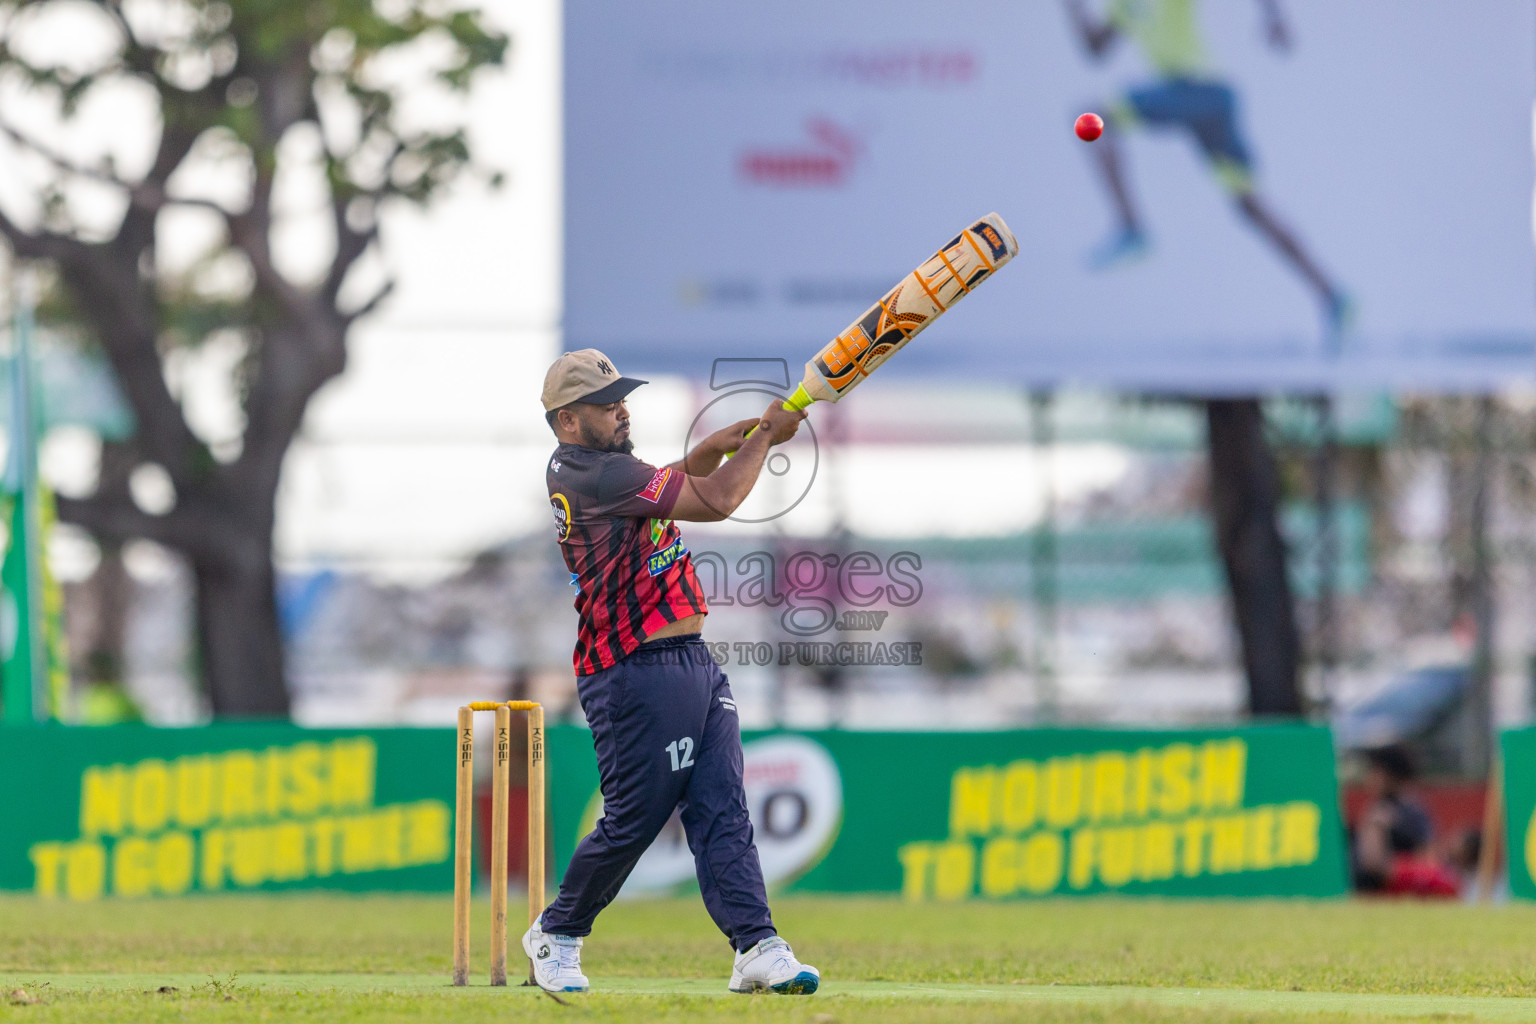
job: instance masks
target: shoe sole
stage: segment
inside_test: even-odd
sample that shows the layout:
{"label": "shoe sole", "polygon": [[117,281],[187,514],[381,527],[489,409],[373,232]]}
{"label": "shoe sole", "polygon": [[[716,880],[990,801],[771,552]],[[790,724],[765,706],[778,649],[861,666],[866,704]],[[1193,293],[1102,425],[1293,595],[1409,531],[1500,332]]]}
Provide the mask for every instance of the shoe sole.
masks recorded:
{"label": "shoe sole", "polygon": [[772,990],[777,993],[787,995],[807,995],[815,993],[819,986],[819,976],[810,972],[802,972],[794,978],[780,984],[772,986]]}
{"label": "shoe sole", "polygon": [[815,993],[819,986],[819,976],[807,971],[803,971],[793,978],[775,985],[758,982],[748,983],[746,987],[738,988],[732,987],[728,990],[735,994],[751,994],[770,991],[783,995],[807,995]]}
{"label": "shoe sole", "polygon": [[561,988],[549,988],[538,982],[535,975],[535,984],[542,990],[548,993],[555,994],[578,993],[586,993],[590,991],[590,987],[581,987],[569,986]]}

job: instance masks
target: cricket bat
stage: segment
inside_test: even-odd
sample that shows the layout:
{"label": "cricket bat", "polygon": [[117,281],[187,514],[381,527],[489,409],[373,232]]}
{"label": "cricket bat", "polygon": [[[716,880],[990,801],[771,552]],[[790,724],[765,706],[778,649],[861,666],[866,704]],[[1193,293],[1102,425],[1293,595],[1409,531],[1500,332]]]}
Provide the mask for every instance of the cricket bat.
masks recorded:
{"label": "cricket bat", "polygon": [[990,213],[967,227],[914,270],[806,363],[803,379],[784,404],[784,409],[803,410],[817,401],[838,402],[921,332],[1017,254],[1019,243],[998,213]]}

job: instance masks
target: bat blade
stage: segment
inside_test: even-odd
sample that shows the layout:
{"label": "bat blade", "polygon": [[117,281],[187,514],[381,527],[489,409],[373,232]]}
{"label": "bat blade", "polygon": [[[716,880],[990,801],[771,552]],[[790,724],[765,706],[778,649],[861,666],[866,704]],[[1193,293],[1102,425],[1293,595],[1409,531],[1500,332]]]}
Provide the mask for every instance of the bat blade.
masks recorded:
{"label": "bat blade", "polygon": [[1002,218],[994,211],[970,225],[920,265],[806,363],[803,380],[784,404],[784,408],[800,411],[817,401],[837,402],[929,325],[1019,253],[1017,240]]}
{"label": "bat blade", "polygon": [[811,400],[835,402],[859,385],[865,378],[1016,255],[1019,244],[1001,217],[992,212],[963,230],[907,276],[807,362],[801,388]]}

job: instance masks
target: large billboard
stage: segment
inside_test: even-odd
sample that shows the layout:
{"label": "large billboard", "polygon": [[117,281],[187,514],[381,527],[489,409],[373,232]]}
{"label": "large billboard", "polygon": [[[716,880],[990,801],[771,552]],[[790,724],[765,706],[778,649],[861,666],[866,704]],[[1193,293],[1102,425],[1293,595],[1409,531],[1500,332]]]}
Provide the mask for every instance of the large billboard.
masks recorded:
{"label": "large billboard", "polygon": [[[1345,858],[1332,745],[1327,729],[1292,724],[1232,729],[1153,730],[1056,729],[955,733],[828,732],[744,734],[744,788],[765,878],[770,886],[798,892],[899,893],[914,901],[1105,894],[1168,896],[1340,896],[1345,890]],[[581,837],[590,832],[603,808],[590,732],[573,726],[549,729],[553,850],[556,872],[562,873]],[[630,874],[623,891],[628,896],[682,892],[694,884],[696,865],[676,814]]]}
{"label": "large billboard", "polygon": [[[1536,270],[1532,240],[1532,100],[1536,87],[1536,9],[1526,0],[1351,0],[1220,3],[1196,0],[987,1],[957,6],[905,0],[724,4],[703,0],[565,0],[565,346],[603,348],[628,372],[707,373],[716,356],[785,357],[796,366],[963,226],[995,209],[1018,234],[1021,256],[884,371],[1047,385],[1068,381],[1177,392],[1368,387],[1475,389],[1530,375],[1536,355]],[[1077,140],[1071,124],[1084,109],[1104,113],[1110,128],[1097,143]]]}
{"label": "large billboard", "polygon": [[1505,806],[1506,848],[1508,854],[1510,891],[1516,896],[1526,899],[1536,899],[1536,727],[1504,731],[1501,736],[1502,764]]}
{"label": "large billboard", "polygon": [[454,730],[448,729],[309,730],[275,722],[167,730],[135,725],[100,728],[13,728],[0,730],[0,775],[9,781],[0,792],[0,890],[28,890],[41,897],[73,900],[297,889],[446,891],[452,884]]}

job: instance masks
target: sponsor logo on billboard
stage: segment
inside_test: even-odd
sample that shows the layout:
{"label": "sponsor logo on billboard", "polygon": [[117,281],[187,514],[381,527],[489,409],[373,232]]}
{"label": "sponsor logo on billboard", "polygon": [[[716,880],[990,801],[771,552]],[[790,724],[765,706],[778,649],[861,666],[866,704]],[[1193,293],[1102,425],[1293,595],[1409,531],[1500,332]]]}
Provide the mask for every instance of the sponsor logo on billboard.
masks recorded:
{"label": "sponsor logo on billboard", "polygon": [[[842,818],[843,788],[838,766],[826,748],[806,736],[778,735],[744,743],[744,791],[765,881],[770,885],[791,881],[816,866],[832,847]],[[695,881],[695,864],[679,816],[675,813],[636,866],[620,895],[631,896],[664,892]],[[580,836],[590,832],[602,810],[601,792],[593,794],[579,828]]]}
{"label": "sponsor logo on billboard", "polygon": [[379,746],[371,736],[354,736],[267,746],[190,753],[174,758],[152,756],[126,762],[86,765],[77,777],[79,815],[74,834],[43,837],[25,849],[32,871],[31,888],[39,897],[86,901],[109,897],[175,896],[191,892],[234,892],[275,886],[346,886],[347,876],[373,875],[377,887],[388,887],[386,872],[448,863],[453,811],[448,803],[434,798],[378,802]]}
{"label": "sponsor logo on billboard", "polygon": [[798,188],[835,188],[844,185],[865,154],[865,144],[858,133],[825,117],[812,117],[805,122],[806,140],[790,144],[748,148],[738,156],[737,165],[740,176],[750,184],[771,187]]}
{"label": "sponsor logo on billboard", "polygon": [[689,308],[706,307],[740,307],[756,305],[761,299],[763,288],[756,280],[744,278],[689,277],[678,281],[676,288],[676,299],[679,305]]}
{"label": "sponsor logo on billboard", "polygon": [[944,90],[971,85],[981,77],[981,57],[969,44],[938,44],[920,46],[902,45],[855,48],[840,46],[809,50],[799,49],[699,47],[666,48],[641,55],[641,73],[683,89],[694,89],[703,84],[739,87],[760,84],[805,83],[851,86],[877,90],[914,89]]}
{"label": "sponsor logo on billboard", "polygon": [[911,841],[899,847],[903,894],[911,901],[958,899],[977,894],[994,897],[1121,889],[1134,884],[1162,884],[1173,880],[1267,872],[1313,865],[1321,858],[1323,808],[1314,798],[1249,804],[1245,801],[1249,744],[1241,737],[1228,737],[1194,745],[1183,741],[1128,751],[1109,750],[959,767],[951,776],[947,839]]}

